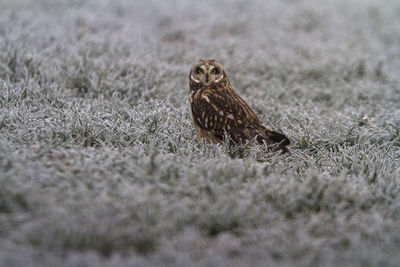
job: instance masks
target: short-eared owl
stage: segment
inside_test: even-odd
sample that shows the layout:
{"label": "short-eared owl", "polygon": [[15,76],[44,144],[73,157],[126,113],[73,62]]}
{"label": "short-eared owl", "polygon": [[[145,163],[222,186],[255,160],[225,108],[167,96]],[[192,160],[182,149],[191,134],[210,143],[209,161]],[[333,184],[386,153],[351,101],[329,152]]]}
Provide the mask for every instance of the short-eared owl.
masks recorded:
{"label": "short-eared owl", "polygon": [[289,140],[284,134],[278,133],[264,126],[260,121],[257,116],[244,100],[238,95],[232,87],[222,65],[214,60],[202,59],[191,66],[189,77],[190,97],[191,110],[193,122],[199,142],[216,143],[222,143],[226,135],[229,136],[231,141],[238,144],[253,140],[260,144],[266,143],[270,147],[281,149],[284,153],[289,151],[286,146],[290,144]]}

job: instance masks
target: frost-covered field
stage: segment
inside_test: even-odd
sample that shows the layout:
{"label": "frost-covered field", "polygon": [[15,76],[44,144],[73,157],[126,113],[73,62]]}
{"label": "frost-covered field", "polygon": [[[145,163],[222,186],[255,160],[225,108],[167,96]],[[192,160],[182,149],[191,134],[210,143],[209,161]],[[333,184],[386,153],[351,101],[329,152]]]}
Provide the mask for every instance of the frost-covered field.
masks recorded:
{"label": "frost-covered field", "polygon": [[[382,1],[243,1],[170,1],[102,1],[0,0],[0,266],[247,266],[400,266],[400,2],[394,0]],[[191,123],[188,101],[188,73],[190,65],[199,58],[214,58],[223,63],[233,85],[255,110],[265,124],[288,135],[292,141],[292,155],[281,156],[256,148],[204,146],[197,143]]]}

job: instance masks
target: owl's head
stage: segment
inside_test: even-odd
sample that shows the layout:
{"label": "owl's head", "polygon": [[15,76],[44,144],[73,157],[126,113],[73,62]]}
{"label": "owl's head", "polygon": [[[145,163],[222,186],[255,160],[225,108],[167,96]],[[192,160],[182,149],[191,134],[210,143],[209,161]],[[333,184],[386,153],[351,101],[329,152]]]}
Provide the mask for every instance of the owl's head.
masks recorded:
{"label": "owl's head", "polygon": [[213,59],[202,59],[192,65],[190,72],[190,78],[193,82],[208,86],[213,83],[218,83],[224,76],[225,75],[224,70],[222,65]]}

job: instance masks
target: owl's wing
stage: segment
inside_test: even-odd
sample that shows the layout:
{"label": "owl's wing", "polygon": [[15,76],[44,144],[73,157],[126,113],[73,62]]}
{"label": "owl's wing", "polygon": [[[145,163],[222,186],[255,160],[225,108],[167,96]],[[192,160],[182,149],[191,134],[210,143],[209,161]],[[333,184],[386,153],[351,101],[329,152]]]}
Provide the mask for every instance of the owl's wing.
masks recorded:
{"label": "owl's wing", "polygon": [[194,120],[200,128],[211,132],[216,137],[221,140],[223,140],[224,134],[228,133],[236,143],[240,139],[245,140],[250,139],[255,135],[251,133],[251,129],[259,126],[260,122],[255,114],[241,98],[234,92],[228,94],[208,91],[195,98],[191,106]]}
{"label": "owl's wing", "polygon": [[262,125],[256,115],[242,98],[234,91],[221,93],[217,91],[206,91],[199,96],[195,98],[191,106],[194,123],[203,130],[205,130],[215,138],[222,141],[225,134],[228,134],[235,143],[239,143],[249,141],[256,137],[256,141],[261,144],[266,143],[269,145],[279,144],[279,148],[286,152],[289,150],[285,147],[291,143],[288,138],[284,135],[276,132]]}
{"label": "owl's wing", "polygon": [[[279,144],[279,149],[281,149],[285,152],[290,151],[285,147],[290,144],[290,140],[283,134],[276,132],[269,128],[262,125],[257,116],[253,111],[241,97],[233,90],[230,96],[234,101],[228,101],[233,104],[234,114],[238,114],[237,121],[241,130],[236,134],[242,141],[246,140],[250,140],[256,136],[257,136],[256,141],[260,144],[266,143],[270,145],[275,144]],[[233,134],[230,132],[231,136]],[[238,142],[237,140],[234,141]]]}

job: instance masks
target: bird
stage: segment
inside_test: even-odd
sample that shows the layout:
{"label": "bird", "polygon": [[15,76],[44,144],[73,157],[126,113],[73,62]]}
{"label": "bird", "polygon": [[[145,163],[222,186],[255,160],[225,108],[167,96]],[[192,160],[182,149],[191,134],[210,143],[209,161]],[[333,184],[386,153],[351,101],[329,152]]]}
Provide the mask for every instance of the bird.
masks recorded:
{"label": "bird", "polygon": [[245,101],[238,94],[233,88],[221,63],[213,59],[200,59],[191,66],[189,76],[189,97],[192,120],[199,143],[210,143],[223,144],[227,137],[230,144],[238,144],[253,143],[261,145],[266,144],[269,150],[285,153],[290,151],[288,147],[290,140],[286,135],[276,132],[269,128],[263,125],[255,113]]}

